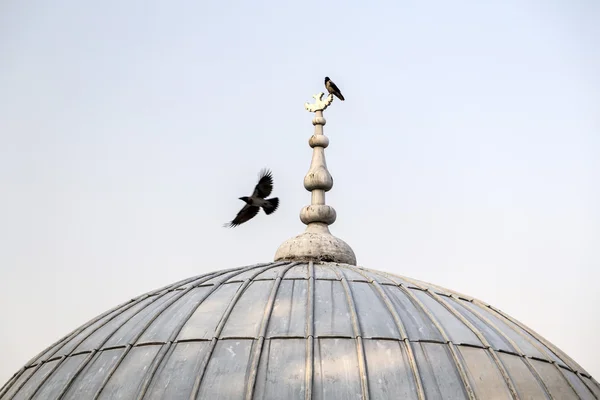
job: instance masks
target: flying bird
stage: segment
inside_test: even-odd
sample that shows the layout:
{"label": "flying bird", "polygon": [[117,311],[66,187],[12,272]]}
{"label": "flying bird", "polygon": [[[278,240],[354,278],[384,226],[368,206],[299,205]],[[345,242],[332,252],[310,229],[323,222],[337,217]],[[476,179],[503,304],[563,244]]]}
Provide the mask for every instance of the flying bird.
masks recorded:
{"label": "flying bird", "polygon": [[341,101],[345,101],[344,97],[338,87],[337,87],[333,81],[331,81],[329,77],[325,77],[325,86],[329,93],[334,95],[340,99]]}
{"label": "flying bird", "polygon": [[260,172],[258,181],[250,198],[246,196],[238,198],[246,203],[231,222],[224,224],[224,227],[235,227],[251,219],[256,216],[261,208],[264,210],[265,214],[270,215],[277,209],[280,200],[276,197],[269,199],[265,198],[271,194],[273,187],[273,178],[270,170],[264,169]]}

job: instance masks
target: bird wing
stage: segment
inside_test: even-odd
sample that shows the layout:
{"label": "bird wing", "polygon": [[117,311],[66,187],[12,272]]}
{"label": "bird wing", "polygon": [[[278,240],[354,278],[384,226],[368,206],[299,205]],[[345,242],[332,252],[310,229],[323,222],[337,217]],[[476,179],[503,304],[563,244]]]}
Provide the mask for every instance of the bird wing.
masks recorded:
{"label": "bird wing", "polygon": [[251,219],[256,216],[259,211],[259,207],[253,206],[246,204],[238,213],[234,219],[229,223],[228,223],[223,226],[235,227]]}
{"label": "bird wing", "polygon": [[329,84],[331,87],[332,91],[339,93],[341,93],[341,92],[334,82],[330,80],[329,83]]}
{"label": "bird wing", "polygon": [[271,194],[273,187],[273,180],[272,176],[271,171],[265,169],[261,170],[261,171],[259,180],[253,192],[252,197],[265,198]]}

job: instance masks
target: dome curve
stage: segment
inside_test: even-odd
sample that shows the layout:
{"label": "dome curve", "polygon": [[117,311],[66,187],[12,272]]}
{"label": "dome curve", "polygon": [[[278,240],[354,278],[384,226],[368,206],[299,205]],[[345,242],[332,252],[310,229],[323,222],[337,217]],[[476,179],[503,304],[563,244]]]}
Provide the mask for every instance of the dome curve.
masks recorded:
{"label": "dome curve", "polygon": [[591,399],[600,398],[600,386],[589,374],[564,353],[527,327],[498,310],[480,301],[431,284],[383,272],[342,264],[320,263],[273,262],[214,272],[184,280],[137,297],[93,319],[49,347],[29,362],[0,389],[0,399],[190,399],[276,399],[341,399],[356,398],[387,399],[454,398],[503,399],[518,398]]}

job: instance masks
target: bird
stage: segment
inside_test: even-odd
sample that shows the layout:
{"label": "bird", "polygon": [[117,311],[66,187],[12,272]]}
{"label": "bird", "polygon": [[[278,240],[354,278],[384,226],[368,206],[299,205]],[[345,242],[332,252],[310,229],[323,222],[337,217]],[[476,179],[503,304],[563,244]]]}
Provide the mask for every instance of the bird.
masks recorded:
{"label": "bird", "polygon": [[335,84],[333,81],[331,81],[329,77],[325,77],[325,86],[329,93],[334,95],[340,99],[341,101],[345,101],[344,97],[339,89]]}
{"label": "bird", "polygon": [[258,181],[251,196],[248,196],[238,198],[246,203],[231,222],[226,223],[222,226],[232,228],[240,225],[248,221],[256,216],[261,208],[264,210],[265,214],[270,215],[278,208],[279,203],[279,199],[276,197],[269,199],[265,198],[271,194],[273,187],[273,179],[271,171],[267,169],[262,169],[260,172]]}

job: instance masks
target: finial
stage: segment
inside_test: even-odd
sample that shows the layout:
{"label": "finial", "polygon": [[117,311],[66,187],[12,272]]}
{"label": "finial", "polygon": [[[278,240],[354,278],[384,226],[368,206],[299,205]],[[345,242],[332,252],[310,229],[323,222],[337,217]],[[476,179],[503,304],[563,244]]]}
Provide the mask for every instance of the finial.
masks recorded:
{"label": "finial", "polygon": [[350,246],[330,233],[328,226],[334,223],[336,219],[336,213],[334,208],[325,204],[325,193],[333,188],[333,179],[327,168],[324,151],[329,144],[329,140],[323,133],[323,126],[327,123],[322,113],[333,101],[333,95],[329,94],[323,101],[324,92],[311,96],[316,100],[313,104],[305,103],[305,110],[316,113],[312,123],[315,127],[313,136],[309,140],[309,145],[313,150],[312,161],[308,172],[304,179],[304,186],[306,190],[311,192],[311,204],[303,208],[300,213],[300,220],[307,225],[305,232],[284,242],[276,252],[275,261],[284,260],[311,261],[328,261],[356,265],[356,257]]}

